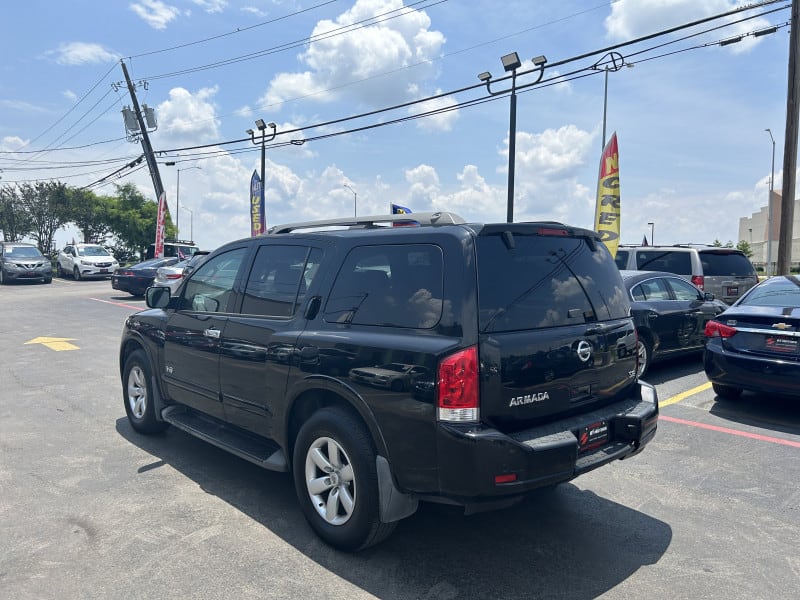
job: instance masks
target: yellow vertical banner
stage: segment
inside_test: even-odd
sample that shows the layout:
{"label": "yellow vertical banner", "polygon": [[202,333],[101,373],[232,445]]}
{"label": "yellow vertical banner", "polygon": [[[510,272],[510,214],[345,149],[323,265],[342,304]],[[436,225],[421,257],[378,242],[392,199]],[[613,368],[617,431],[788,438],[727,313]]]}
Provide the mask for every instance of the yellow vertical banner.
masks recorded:
{"label": "yellow vertical banner", "polygon": [[614,257],[619,244],[620,232],[620,197],[619,174],[618,147],[616,133],[614,133],[602,152],[598,180],[598,186],[594,227],[601,235],[601,239],[605,244]]}

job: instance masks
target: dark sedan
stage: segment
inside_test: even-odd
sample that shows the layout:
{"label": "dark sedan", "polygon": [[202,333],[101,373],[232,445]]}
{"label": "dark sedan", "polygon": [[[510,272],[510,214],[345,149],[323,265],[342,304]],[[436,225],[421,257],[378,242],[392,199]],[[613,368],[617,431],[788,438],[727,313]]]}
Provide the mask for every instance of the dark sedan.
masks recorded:
{"label": "dark sedan", "polygon": [[762,282],[750,290],[727,310],[705,326],[707,342],[704,354],[704,369],[719,399],[737,398],[743,390],[799,397],[800,393],[800,279],[795,276],[776,276]]}
{"label": "dark sedan", "polygon": [[632,314],[637,331],[638,371],[639,377],[643,376],[654,361],[679,355],[702,351],[705,344],[704,330],[707,322],[726,309],[729,305],[714,299],[714,294],[701,292],[698,288],[684,279],[671,273],[654,271],[628,271],[622,270],[621,274],[631,299]]}
{"label": "dark sedan", "polygon": [[152,259],[130,266],[117,268],[111,277],[111,284],[113,289],[127,292],[134,296],[143,296],[148,286],[152,286],[157,272],[158,268],[171,265],[177,263],[179,259],[176,257],[167,257],[169,258]]}

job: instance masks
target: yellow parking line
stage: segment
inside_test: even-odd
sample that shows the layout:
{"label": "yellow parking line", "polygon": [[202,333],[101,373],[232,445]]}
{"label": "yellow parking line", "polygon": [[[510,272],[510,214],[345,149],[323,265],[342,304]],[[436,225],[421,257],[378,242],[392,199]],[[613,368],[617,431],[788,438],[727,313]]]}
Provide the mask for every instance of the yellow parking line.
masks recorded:
{"label": "yellow parking line", "polygon": [[706,383],[671,397],[666,400],[659,402],[659,407],[662,407],[677,403],[691,396],[711,388],[711,382],[706,382]]}

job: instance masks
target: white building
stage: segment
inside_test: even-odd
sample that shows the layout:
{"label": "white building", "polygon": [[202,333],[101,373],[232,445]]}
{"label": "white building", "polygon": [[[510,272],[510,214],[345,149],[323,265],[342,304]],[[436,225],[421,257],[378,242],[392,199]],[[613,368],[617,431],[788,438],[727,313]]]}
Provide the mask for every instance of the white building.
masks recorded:
{"label": "white building", "polygon": [[[761,207],[759,212],[754,213],[749,217],[740,217],[738,239],[746,241],[750,244],[752,251],[751,260],[756,267],[765,268],[769,258],[772,267],[770,272],[774,273],[777,262],[780,217],[781,213],[781,194],[774,190],[771,196],[772,214],[771,218],[772,224],[771,249],[767,242],[770,217],[768,206]],[[794,235],[794,231],[800,231],[800,200],[795,199],[792,233],[791,264],[794,269],[800,261],[800,239]]]}

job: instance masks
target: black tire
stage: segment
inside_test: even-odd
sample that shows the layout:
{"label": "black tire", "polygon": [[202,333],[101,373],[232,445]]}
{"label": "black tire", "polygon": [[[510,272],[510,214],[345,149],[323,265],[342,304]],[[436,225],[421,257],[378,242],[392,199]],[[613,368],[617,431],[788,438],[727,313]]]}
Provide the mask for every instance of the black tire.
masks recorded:
{"label": "black tire", "polygon": [[339,408],[329,407],[317,411],[300,429],[293,451],[293,473],[296,491],[304,516],[319,537],[332,546],[345,551],[361,550],[382,541],[394,530],[396,522],[384,523],[380,521],[378,485],[376,467],[376,452],[367,430],[358,418]]}
{"label": "black tire", "polygon": [[132,427],[138,432],[148,434],[161,432],[168,427],[168,423],[156,420],[154,401],[152,390],[152,373],[149,361],[143,350],[137,350],[132,352],[126,361],[122,378],[124,404],[127,416]]}
{"label": "black tire", "polygon": [[399,379],[397,379],[392,382],[391,386],[391,390],[395,392],[403,392],[405,387],[403,381]]}
{"label": "black tire", "polygon": [[43,283],[46,284],[51,284],[52,282],[52,276],[44,278]]}
{"label": "black tire", "polygon": [[73,268],[73,277],[75,281],[79,281],[81,280],[81,276],[79,268],[77,266]]}
{"label": "black tire", "polygon": [[652,363],[653,350],[652,349],[652,343],[644,335],[639,335],[637,343],[638,366],[637,377],[640,378],[644,376]]}
{"label": "black tire", "polygon": [[6,282],[4,273],[2,269],[2,267],[0,267],[0,285],[4,285],[8,282]]}
{"label": "black tire", "polygon": [[740,396],[742,392],[742,388],[714,383],[712,383],[712,387],[718,399],[727,400],[735,400]]}
{"label": "black tire", "polygon": [[65,278],[65,274],[60,264],[61,263],[57,263],[56,268],[56,274],[58,278]]}

